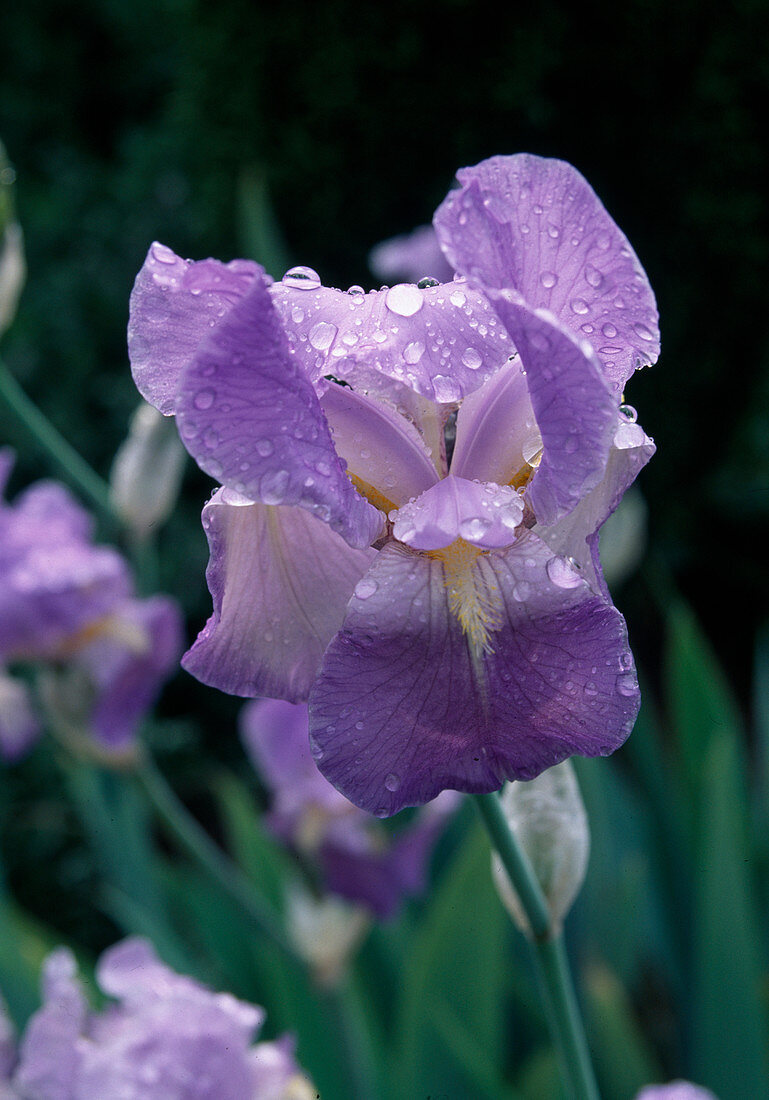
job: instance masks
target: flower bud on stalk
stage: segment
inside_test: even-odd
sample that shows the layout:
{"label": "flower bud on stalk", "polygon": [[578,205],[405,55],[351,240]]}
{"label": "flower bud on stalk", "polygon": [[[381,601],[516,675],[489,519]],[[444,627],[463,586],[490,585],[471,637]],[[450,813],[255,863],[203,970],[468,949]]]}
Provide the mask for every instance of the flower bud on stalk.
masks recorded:
{"label": "flower bud on stalk", "polygon": [[[501,795],[502,808],[512,833],[529,860],[547,902],[554,928],[558,931],[584,880],[588,861],[590,838],[587,818],[573,767],[568,760],[547,770],[531,781],[517,781],[506,784]],[[496,886],[502,900],[518,927],[528,936],[532,934],[529,921],[499,857],[492,853],[492,870]]]}
{"label": "flower bud on stalk", "polygon": [[298,953],[309,965],[319,985],[328,988],[336,987],[343,974],[348,960],[356,950],[369,927],[370,917],[361,907],[350,905],[334,897],[314,898],[296,882],[288,895],[288,932]]}
{"label": "flower bud on stalk", "polygon": [[24,282],[26,271],[23,249],[23,238],[21,229],[14,217],[11,189],[16,174],[7,160],[4,148],[0,142],[0,335],[8,328],[15,315],[18,299]]}
{"label": "flower bud on stalk", "polygon": [[133,414],[128,435],[116,454],[110,477],[110,492],[114,507],[136,537],[140,539],[146,538],[154,527],[162,523],[173,509],[178,493],[184,469],[185,452],[173,423],[151,406],[142,402]]}

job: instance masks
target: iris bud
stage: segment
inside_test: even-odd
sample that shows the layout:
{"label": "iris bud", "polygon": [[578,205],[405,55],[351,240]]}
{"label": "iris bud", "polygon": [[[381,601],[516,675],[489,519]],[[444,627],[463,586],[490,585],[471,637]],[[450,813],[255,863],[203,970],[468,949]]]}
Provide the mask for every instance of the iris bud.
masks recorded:
{"label": "iris bud", "polygon": [[163,522],[173,509],[178,493],[183,473],[185,453],[172,419],[165,417],[150,405],[141,403],[131,419],[128,435],[115,456],[110,477],[110,494],[115,509],[137,538],[146,538],[154,527]]}
{"label": "iris bud", "polygon": [[[586,813],[572,765],[568,760],[545,771],[532,780],[506,783],[500,801],[509,826],[516,840],[527,856],[547,903],[555,930],[559,929],[584,880],[588,861],[590,838]],[[531,935],[530,925],[517,895],[498,856],[494,853],[492,857],[492,867],[495,884],[502,900],[516,924],[525,934]]]}

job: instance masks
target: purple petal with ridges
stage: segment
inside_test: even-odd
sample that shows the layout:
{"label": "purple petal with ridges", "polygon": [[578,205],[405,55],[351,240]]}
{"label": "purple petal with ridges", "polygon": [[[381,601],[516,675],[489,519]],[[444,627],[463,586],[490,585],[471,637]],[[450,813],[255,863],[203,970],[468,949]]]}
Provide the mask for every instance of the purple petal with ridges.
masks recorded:
{"label": "purple petal with ridges", "polygon": [[206,576],[213,599],[214,613],[181,664],[198,679],[227,693],[246,696],[267,695],[298,702],[306,698],[327,644],[342,623],[348,598],[377,553],[369,549],[353,549],[327,526],[302,509],[258,505],[227,490],[218,490],[202,512],[211,554]]}
{"label": "purple petal with ridges", "polygon": [[459,281],[422,289],[407,283],[379,291],[352,294],[324,287],[304,291],[276,283],[270,290],[294,351],[313,381],[327,374],[345,377],[344,369],[336,366],[348,361],[368,365],[436,402],[451,403],[476,389],[502,365],[513,352],[510,339],[483,294]]}
{"label": "purple petal with ridges", "polygon": [[314,389],[291,354],[265,282],[258,279],[199,348],[181,379],[177,410],[181,438],[202,469],[237,492],[268,505],[298,505],[322,519],[352,545],[362,547],[371,544],[382,526],[382,515],[354,489],[337,454]]}
{"label": "purple petal with ridges", "polygon": [[252,282],[263,273],[263,269],[251,261],[237,260],[227,264],[211,259],[195,262],[181,259],[165,246],[154,242],[136,279],[131,296],[128,332],[128,346],[134,380],[143,397],[165,415],[174,414],[179,381],[184,368],[193,357],[200,343],[229,310],[247,291]]}
{"label": "purple petal with ridges", "polygon": [[580,342],[543,311],[533,311],[513,292],[490,292],[498,312],[514,338],[525,370],[529,395],[543,443],[543,456],[530,484],[528,495],[539,522],[548,525],[572,509],[581,498],[602,479],[616,427],[617,404],[605,381],[599,364],[588,345]]}
{"label": "purple petal with ridges", "polygon": [[602,575],[598,553],[598,536],[601,526],[617,507],[625,492],[655,452],[654,442],[637,423],[630,421],[619,411],[616,431],[603,478],[600,483],[583,498],[572,511],[550,527],[536,526],[533,531],[557,554],[574,560],[578,563],[582,573],[594,589],[609,599],[609,592]]}
{"label": "purple petal with ridges", "polygon": [[446,787],[475,792],[496,790],[505,779],[528,779],[571,755],[608,755],[630,734],[640,700],[622,616],[578,578],[548,568],[553,552],[530,533],[508,550],[478,556],[471,582],[498,616],[490,653],[474,655],[449,604],[442,561],[392,545],[385,548],[367,576],[373,587],[351,600],[344,625],[328,648],[310,699],[310,740],[321,771],[352,802],[382,817],[406,806],[426,802]]}
{"label": "purple petal with ridges", "polygon": [[459,409],[456,422],[456,437],[450,473],[463,477],[505,485],[528,469],[528,461],[541,449],[541,439],[530,400],[525,375],[518,361],[506,365],[481,388],[465,398]]}
{"label": "purple petal with ridges", "polygon": [[438,480],[438,474],[418,431],[406,418],[379,401],[373,400],[347,387],[331,383],[319,401],[329,424],[337,453],[347,464],[347,473],[356,483],[373,487],[384,499],[380,507],[398,506],[418,495]]}
{"label": "purple petal with ridges", "polygon": [[524,505],[521,495],[511,487],[473,481],[450,475],[438,482],[415,500],[410,502],[391,515],[394,521],[393,537],[417,550],[435,550],[446,547],[459,538],[478,548],[498,548],[510,545],[515,539],[515,533],[523,517]]}
{"label": "purple petal with ridges", "polygon": [[491,288],[516,289],[532,308],[546,308],[580,338],[587,338],[601,361],[607,378],[618,393],[635,368],[655,362],[659,352],[659,327],[655,299],[644,270],[626,238],[582,175],[567,162],[523,154],[492,158],[456,173],[462,188],[449,194],[435,214],[434,223],[445,254],[456,270]]}

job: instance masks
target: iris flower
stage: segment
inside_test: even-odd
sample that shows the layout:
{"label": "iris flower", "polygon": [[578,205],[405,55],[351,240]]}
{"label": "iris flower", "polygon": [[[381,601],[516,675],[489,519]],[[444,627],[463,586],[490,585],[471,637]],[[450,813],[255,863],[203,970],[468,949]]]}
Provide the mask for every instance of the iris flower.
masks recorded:
{"label": "iris flower", "polygon": [[165,596],[137,599],[127,562],[115,549],[93,544],[93,519],[60,484],[52,481],[35,482],[8,504],[1,495],[13,461],[8,450],[0,451],[0,756],[11,760],[25,753],[41,730],[24,682],[7,674],[4,666],[31,666],[59,673],[46,681],[57,697],[50,701],[59,718],[87,733],[100,748],[111,754],[131,750],[139,723],[175,666],[182,647],[181,615],[175,602]]}
{"label": "iris flower", "polygon": [[382,817],[427,801],[446,788],[487,793],[511,778],[529,779],[572,754],[606,755],[623,743],[634,723],[640,697],[623,619],[612,603],[597,557],[598,530],[655,449],[621,396],[635,368],[655,361],[659,342],[654,294],[632,248],[581,175],[567,163],[524,155],[490,159],[458,173],[459,185],[435,213],[434,229],[456,277],[446,284],[429,278],[368,293],[327,289],[310,268],[295,268],[274,284],[254,262],[183,261],[162,245],[153,244],[132,295],[129,343],[135,380],[146,399],[177,419],[182,440],[202,468],[221,483],[202,513],[211,553],[207,575],[214,613],[183,662],[196,677],[229,693],[309,701],[311,745],[321,771],[350,801]]}
{"label": "iris flower", "polygon": [[441,794],[396,835],[387,834],[380,823],[348,801],[319,772],[309,750],[307,706],[266,699],[249,703],[240,713],[241,734],[247,752],[273,795],[268,822],[273,834],[319,869],[324,888],[348,901],[360,904],[380,919],[395,916],[405,896],[423,891],[432,850],[459,798],[451,792]]}

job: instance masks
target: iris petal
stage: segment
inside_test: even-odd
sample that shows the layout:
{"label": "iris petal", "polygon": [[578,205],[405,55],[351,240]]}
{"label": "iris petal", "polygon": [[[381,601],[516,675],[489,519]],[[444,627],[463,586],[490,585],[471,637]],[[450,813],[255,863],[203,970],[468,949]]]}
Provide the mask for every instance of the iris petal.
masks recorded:
{"label": "iris petal", "polygon": [[354,803],[382,817],[406,806],[426,802],[446,787],[475,792],[496,790],[506,778],[531,778],[571,754],[600,755],[616,750],[631,730],[638,706],[638,693],[622,615],[577,578],[562,587],[563,574],[547,567],[554,554],[535,536],[529,533],[509,550],[478,556],[476,581],[495,600],[498,622],[491,653],[475,654],[449,604],[442,561],[392,545],[385,548],[367,575],[364,588],[351,599],[344,625],[326,650],[320,675],[310,696],[310,727],[316,761],[326,777]]}
{"label": "iris petal", "polygon": [[306,698],[318,669],[324,649],[341,624],[348,599],[376,552],[352,549],[326,525],[302,509],[257,505],[228,491],[218,489],[202,513],[211,551],[207,580],[215,604],[212,617],[182,661],[184,667],[203,682],[231,694],[248,696],[267,695],[297,702]]}
{"label": "iris petal", "polygon": [[246,296],[234,306],[197,351],[181,380],[177,413],[181,438],[200,466],[213,477],[251,499],[270,505],[299,505],[325,521],[352,545],[365,547],[375,539],[382,524],[381,514],[359,495],[345,474],[345,467],[337,455],[314,389],[291,353],[264,280],[255,280]]}
{"label": "iris petal", "polygon": [[658,315],[654,296],[645,273],[629,243],[582,175],[567,162],[523,154],[507,157],[494,157],[456,173],[462,188],[449,193],[433,219],[446,256],[457,271],[480,281],[486,287],[515,289],[532,308],[546,308],[581,339],[587,338],[602,363],[604,374],[618,394],[636,367],[655,362],[659,353]]}

